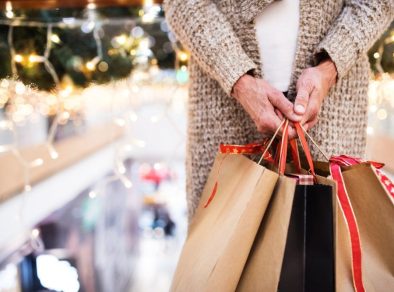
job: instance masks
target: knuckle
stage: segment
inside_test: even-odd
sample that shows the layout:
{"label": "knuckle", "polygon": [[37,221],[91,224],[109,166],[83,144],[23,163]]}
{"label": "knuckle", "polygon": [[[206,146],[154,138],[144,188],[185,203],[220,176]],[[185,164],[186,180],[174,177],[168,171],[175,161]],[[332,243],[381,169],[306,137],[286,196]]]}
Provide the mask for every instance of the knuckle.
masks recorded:
{"label": "knuckle", "polygon": [[310,92],[313,88],[314,83],[312,78],[308,77],[303,80],[302,81],[302,87],[305,88],[306,91]]}
{"label": "knuckle", "polygon": [[284,102],[283,105],[283,111],[288,114],[293,112],[293,105],[289,102],[290,103]]}
{"label": "knuckle", "polygon": [[300,91],[297,96],[296,99],[297,102],[306,103],[308,101],[309,97],[309,95],[304,91]]}

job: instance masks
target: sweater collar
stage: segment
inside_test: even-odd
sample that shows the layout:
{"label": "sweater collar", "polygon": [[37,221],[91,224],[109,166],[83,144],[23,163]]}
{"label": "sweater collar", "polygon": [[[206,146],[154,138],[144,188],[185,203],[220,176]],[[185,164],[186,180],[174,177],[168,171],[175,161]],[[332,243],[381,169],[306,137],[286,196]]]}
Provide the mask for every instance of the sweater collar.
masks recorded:
{"label": "sweater collar", "polygon": [[254,20],[258,14],[262,12],[263,9],[271,3],[279,0],[241,0],[240,2],[241,16],[246,22],[250,22]]}

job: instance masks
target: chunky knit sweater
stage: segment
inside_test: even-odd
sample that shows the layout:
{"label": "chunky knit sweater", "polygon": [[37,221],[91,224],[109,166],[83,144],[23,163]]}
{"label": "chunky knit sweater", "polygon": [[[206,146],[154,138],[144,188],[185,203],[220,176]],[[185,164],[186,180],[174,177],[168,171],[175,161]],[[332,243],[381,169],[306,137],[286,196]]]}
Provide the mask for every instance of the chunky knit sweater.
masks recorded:
{"label": "chunky knit sweater", "polygon": [[[260,65],[265,61],[260,59],[254,28],[254,19],[265,7],[275,0],[166,0],[164,6],[167,20],[176,36],[191,53],[188,117],[188,134],[186,164],[188,214],[191,219],[199,202],[201,194],[218,149],[219,143],[227,143],[242,144],[261,140],[261,136],[251,119],[238,102],[230,95],[233,85],[245,73],[252,70],[257,77],[263,78]],[[367,106],[367,89],[369,78],[369,65],[366,53],[374,41],[383,31],[393,18],[394,0],[300,0],[300,26],[298,36],[296,54],[288,97],[294,100],[296,80],[303,69],[315,65],[321,52],[327,53],[335,63],[338,73],[338,81],[323,102],[317,125],[309,133],[327,154],[346,154],[359,157],[364,155],[366,140]],[[321,159],[318,152],[312,147],[315,160]]]}

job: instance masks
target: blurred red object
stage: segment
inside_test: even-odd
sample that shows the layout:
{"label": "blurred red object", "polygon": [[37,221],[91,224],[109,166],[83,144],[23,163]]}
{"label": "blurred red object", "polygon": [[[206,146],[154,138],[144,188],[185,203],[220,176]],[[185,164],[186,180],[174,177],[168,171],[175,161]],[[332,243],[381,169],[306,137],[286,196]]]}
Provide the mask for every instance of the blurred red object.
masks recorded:
{"label": "blurred red object", "polygon": [[168,168],[158,163],[157,163],[153,165],[153,166],[145,164],[146,165],[141,165],[140,170],[140,177],[142,180],[151,182],[158,186],[163,180],[167,180],[171,178],[171,173],[168,169]]}

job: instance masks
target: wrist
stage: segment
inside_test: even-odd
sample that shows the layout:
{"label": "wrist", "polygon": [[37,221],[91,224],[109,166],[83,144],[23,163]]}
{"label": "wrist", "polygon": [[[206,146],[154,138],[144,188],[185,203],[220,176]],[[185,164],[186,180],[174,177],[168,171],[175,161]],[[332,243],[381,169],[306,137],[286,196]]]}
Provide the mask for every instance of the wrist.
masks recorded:
{"label": "wrist", "polygon": [[243,91],[243,88],[245,88],[249,82],[251,78],[254,78],[246,73],[239,78],[233,86],[232,90],[231,95],[237,99],[239,98],[239,92]]}
{"label": "wrist", "polygon": [[319,70],[323,76],[330,88],[331,87],[336,83],[338,73],[336,67],[335,63],[330,59],[332,58],[328,58],[324,60],[323,60],[316,66]]}

